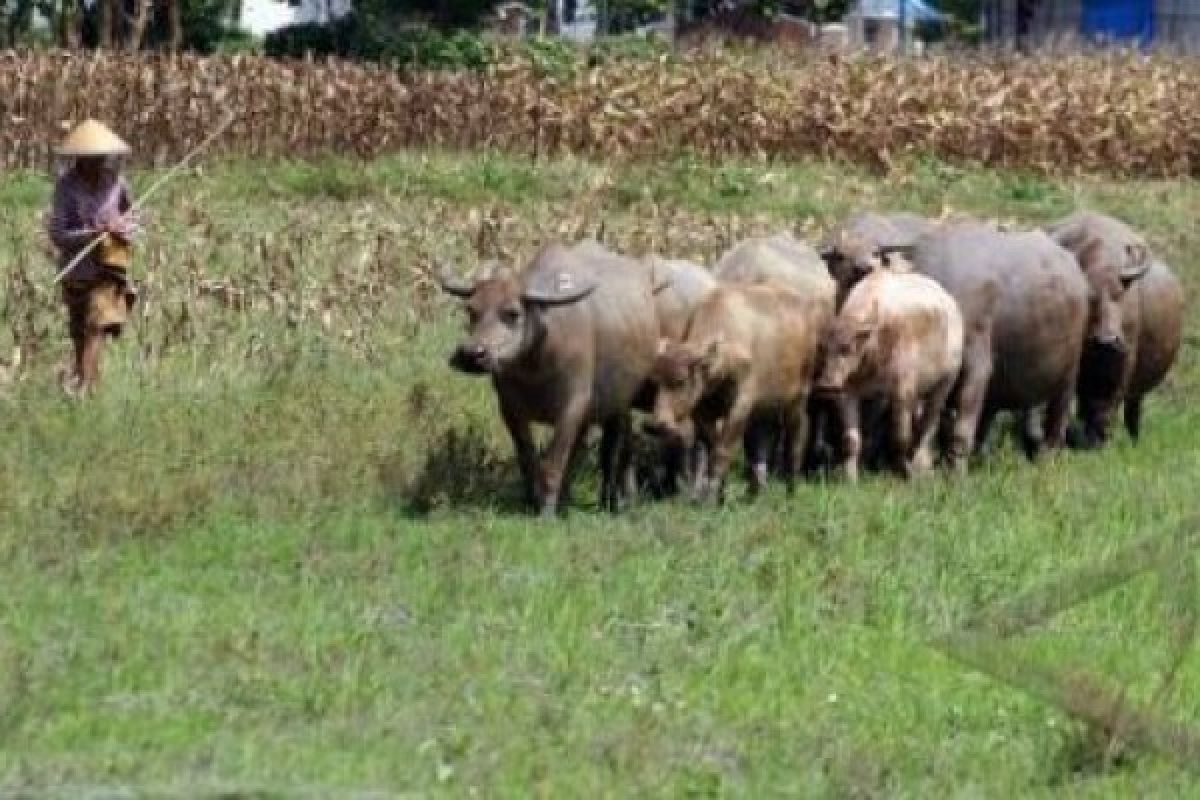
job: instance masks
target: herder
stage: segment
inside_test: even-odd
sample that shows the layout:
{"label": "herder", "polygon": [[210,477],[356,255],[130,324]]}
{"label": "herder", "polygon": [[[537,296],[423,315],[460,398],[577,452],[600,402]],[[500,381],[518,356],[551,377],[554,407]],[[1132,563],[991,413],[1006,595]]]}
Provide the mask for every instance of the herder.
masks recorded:
{"label": "herder", "polygon": [[48,221],[49,234],[60,255],[59,268],[65,268],[75,256],[101,234],[104,238],[62,278],[62,296],[68,312],[68,328],[74,346],[73,389],[83,394],[93,388],[99,377],[100,355],[106,338],[119,336],[136,301],[136,293],[127,275],[131,257],[131,243],[137,229],[130,190],[119,171],[119,159],[129,154],[130,147],[103,124],[90,119],[71,131],[57,152],[60,156],[72,160],[55,185],[52,209]]}

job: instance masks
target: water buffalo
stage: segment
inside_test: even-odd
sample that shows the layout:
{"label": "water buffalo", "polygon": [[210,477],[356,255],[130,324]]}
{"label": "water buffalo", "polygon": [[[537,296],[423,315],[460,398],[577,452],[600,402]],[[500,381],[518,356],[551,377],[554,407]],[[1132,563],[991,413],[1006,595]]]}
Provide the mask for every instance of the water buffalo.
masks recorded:
{"label": "water buffalo", "polygon": [[696,308],[709,292],[718,284],[712,272],[704,267],[689,261],[651,256],[646,259],[650,268],[654,287],[654,298],[661,336],[677,341],[682,339],[688,322]]}
{"label": "water buffalo", "polygon": [[1090,211],[1079,211],[1047,227],[1047,232],[1061,245],[1073,253],[1090,287],[1088,324],[1077,389],[1079,412],[1083,422],[1083,445],[1094,446],[1106,442],[1113,410],[1120,402],[1133,370],[1138,330],[1141,321],[1140,298],[1136,296],[1136,282],[1150,267],[1151,257],[1144,238],[1123,222],[1110,216]]}
{"label": "water buffalo", "polygon": [[[701,302],[717,285],[716,279],[708,269],[689,261],[651,256],[646,259],[651,271],[660,337],[673,342],[681,342],[691,317]],[[677,493],[681,479],[692,478],[703,468],[705,454],[703,444],[697,440],[685,448],[679,441],[670,438],[661,441],[664,472],[660,485],[666,494]],[[638,396],[638,409],[653,411],[657,388],[652,381],[647,390]]]}
{"label": "water buffalo", "polygon": [[832,309],[836,288],[822,259],[814,248],[786,233],[778,233],[770,236],[756,237],[742,241],[723,254],[713,268],[713,274],[719,282],[730,284],[770,283],[787,287],[821,302],[827,301]]}
{"label": "water buffalo", "polygon": [[[490,375],[504,420],[513,441],[529,500],[539,505],[544,516],[551,516],[568,503],[571,468],[591,424],[601,424],[602,505],[615,511],[630,482],[630,410],[637,394],[645,386],[654,362],[658,328],[649,273],[643,265],[615,254],[590,240],[571,247],[555,244],[543,247],[520,275],[501,269],[468,284],[442,274],[442,289],[465,300],[469,329],[468,337],[458,345],[449,363],[460,371]],[[552,438],[539,463],[531,433],[531,422],[553,426]]]}
{"label": "water buffalo", "polygon": [[[817,249],[785,232],[772,235],[750,238],[739,243],[723,254],[712,270],[718,281],[727,284],[745,284],[766,283],[789,287],[827,309],[826,317],[831,319],[834,310],[836,287]],[[825,441],[830,438],[827,429],[832,414],[822,399],[811,398],[809,410],[810,422],[804,465],[806,470],[813,470],[827,459],[824,455],[829,449]],[[782,473],[786,459],[784,438],[779,420],[762,416],[747,429],[747,448],[758,448],[758,439],[775,441],[771,459],[775,473]]]}
{"label": "water buffalo", "polygon": [[1155,260],[1136,284],[1140,305],[1141,321],[1133,360],[1134,368],[1125,392],[1124,405],[1124,420],[1130,436],[1136,441],[1140,435],[1142,404],[1145,395],[1160,385],[1175,362],[1182,342],[1185,298],[1182,286],[1163,261]]}
{"label": "water buffalo", "polygon": [[[1002,231],[989,224],[964,222],[944,226],[917,239],[910,255],[917,270],[941,284],[958,303],[964,322],[964,354],[961,374],[949,405],[953,412],[952,429],[948,431],[950,460],[961,471],[971,450],[983,447],[996,412],[1007,410],[1020,412],[1023,419],[1023,442],[1027,456],[1034,458],[1044,444],[1056,449],[1063,444],[1079,366],[1088,309],[1088,285],[1072,254],[1039,231],[1019,232]],[[1040,429],[1036,410],[1045,407],[1045,430]]]}
{"label": "water buffalo", "polygon": [[820,254],[837,286],[837,308],[841,307],[853,286],[872,271],[882,266],[888,250],[910,248],[918,237],[934,230],[938,222],[909,212],[881,213],[861,210],[853,214],[828,234],[822,242]]}
{"label": "water buffalo", "polygon": [[1150,266],[1150,252],[1145,240],[1124,223],[1112,217],[1089,211],[1075,213],[1047,228],[1047,232],[1055,241],[1074,255],[1090,286],[1087,342],[1122,354],[1129,343],[1125,339],[1122,322],[1122,300],[1128,289]]}
{"label": "water buffalo", "polygon": [[654,419],[661,431],[681,441],[699,435],[711,452],[708,476],[698,475],[697,494],[706,499],[721,499],[734,448],[740,440],[746,443],[752,494],[766,485],[768,453],[760,436],[744,436],[758,419],[780,419],[785,447],[783,471],[791,487],[794,468],[806,444],[807,401],[816,364],[818,337],[828,321],[828,306],[820,298],[808,297],[783,286],[768,284],[725,284],[712,291],[695,312],[682,343],[661,340],[653,377],[659,388]]}
{"label": "water buffalo", "polygon": [[1143,397],[1161,383],[1174,363],[1181,345],[1184,302],[1182,286],[1166,265],[1154,259],[1145,273],[1135,281],[1124,295],[1121,305],[1122,335],[1125,345],[1120,352],[1090,342],[1085,346],[1078,384],[1078,410],[1082,425],[1076,443],[1084,447],[1100,446],[1108,440],[1113,411],[1124,402],[1124,422],[1134,442],[1139,438]]}
{"label": "water buffalo", "polygon": [[959,376],[963,354],[963,322],[957,303],[938,283],[924,275],[877,270],[862,278],[849,293],[830,330],[814,390],[836,398],[842,422],[843,465],[849,480],[856,481],[861,444],[860,411],[862,401],[878,397],[889,412],[893,464],[906,478],[927,470],[933,463],[932,448],[945,403]]}

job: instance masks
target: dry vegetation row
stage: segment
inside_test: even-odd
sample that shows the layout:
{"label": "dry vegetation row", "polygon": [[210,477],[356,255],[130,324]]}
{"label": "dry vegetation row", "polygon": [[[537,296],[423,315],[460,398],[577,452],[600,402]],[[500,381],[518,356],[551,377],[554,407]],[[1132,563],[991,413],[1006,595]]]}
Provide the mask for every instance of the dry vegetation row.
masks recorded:
{"label": "dry vegetation row", "polygon": [[471,148],[496,147],[512,152],[654,158],[689,149],[708,156],[831,157],[882,166],[908,154],[935,156],[944,160],[1055,173],[1086,172],[1125,176],[1187,176],[1200,174],[1200,60],[1119,53],[1035,57],[939,57],[916,60],[816,58],[797,63],[700,52],[669,61],[633,60],[547,74],[524,62],[480,72],[407,74],[386,68],[342,63],[281,62],[249,57],[143,56],[0,52],[0,164],[7,168],[44,167],[66,124],[91,115],[111,120],[137,143],[143,158],[160,163],[181,156],[232,109],[239,119],[215,149],[253,156],[311,156],[334,151],[368,157],[407,147]]}

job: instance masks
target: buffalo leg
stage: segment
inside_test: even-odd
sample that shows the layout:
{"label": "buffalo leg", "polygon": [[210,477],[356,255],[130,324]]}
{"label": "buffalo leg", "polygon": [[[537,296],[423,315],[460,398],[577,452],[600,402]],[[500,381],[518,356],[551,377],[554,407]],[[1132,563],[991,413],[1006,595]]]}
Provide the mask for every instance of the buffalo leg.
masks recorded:
{"label": "buffalo leg", "polygon": [[951,437],[949,457],[952,468],[961,475],[967,471],[968,461],[972,453],[980,451],[986,443],[987,435],[996,411],[986,407],[986,395],[992,372],[992,366],[989,343],[985,351],[983,343],[977,343],[972,352],[966,354],[970,365],[965,369],[954,403],[955,416]]}
{"label": "buffalo leg", "polygon": [[808,433],[806,437],[802,469],[807,474],[812,474],[831,462],[830,445],[835,420],[828,403],[823,397],[810,398],[807,417],[808,421]]}
{"label": "buffalo leg", "polygon": [[1076,376],[1073,372],[1067,381],[1052,398],[1046,408],[1044,422],[1044,446],[1050,449],[1061,449],[1065,444],[1067,427],[1070,419],[1071,402],[1074,396],[1074,388],[1076,381]]}
{"label": "buffalo leg", "polygon": [[621,444],[621,419],[613,417],[603,422],[599,456],[601,476],[600,507],[615,513],[618,509],[615,463],[617,459],[617,452]]}
{"label": "buffalo leg", "polygon": [[693,485],[693,492],[696,499],[701,500],[707,496],[713,477],[713,455],[717,440],[717,432],[715,422],[710,420],[696,422],[695,429],[698,447],[694,450]]}
{"label": "buffalo leg", "polygon": [[618,426],[619,439],[618,444],[616,469],[617,473],[614,480],[614,485],[616,489],[616,510],[620,509],[623,500],[625,505],[630,505],[636,502],[638,492],[636,466],[634,460],[635,452],[631,415],[626,414],[619,417]]}
{"label": "buffalo leg", "polygon": [[912,460],[912,469],[915,474],[928,472],[934,464],[934,444],[947,399],[954,385],[954,379],[950,378],[941,382],[928,393],[914,435],[915,448]]}
{"label": "buffalo leg", "polygon": [[1124,409],[1124,419],[1125,425],[1134,444],[1139,440],[1141,423],[1143,397],[1140,395],[1131,395],[1125,400]]}
{"label": "buffalo leg", "polygon": [[570,403],[557,420],[551,440],[541,462],[539,491],[542,517],[553,517],[559,511],[561,491],[568,473],[573,451],[579,443],[580,436],[583,431],[587,405],[585,394],[584,400]]}
{"label": "buffalo leg", "polygon": [[689,464],[689,478],[694,491],[699,495],[703,490],[703,485],[709,472],[710,462],[709,458],[712,446],[713,438],[705,428],[705,435],[700,435],[700,429],[697,427],[697,435],[687,452]]}
{"label": "buffalo leg", "polygon": [[523,482],[526,502],[532,508],[536,508],[538,503],[538,494],[537,489],[538,471],[537,454],[533,439],[529,422],[511,403],[506,401],[502,394],[500,401],[500,409],[503,420],[512,440]]}
{"label": "buffalo leg", "polygon": [[1080,393],[1077,398],[1078,410],[1078,422],[1068,425],[1067,444],[1080,449],[1089,449],[1097,447],[1106,441],[1112,413],[1111,403],[1088,394]]}
{"label": "buffalo leg", "polygon": [[770,469],[771,456],[775,449],[775,427],[766,417],[747,420],[743,437],[743,446],[746,462],[746,477],[751,493],[755,494],[765,487]]}
{"label": "buffalo leg", "polygon": [[890,411],[890,426],[892,454],[892,461],[895,469],[907,478],[911,478],[911,458],[913,437],[913,419],[916,402],[915,392],[903,389],[892,401]]}
{"label": "buffalo leg", "polygon": [[578,474],[579,463],[586,449],[588,431],[585,426],[581,431],[570,454],[559,491],[558,509],[564,513],[570,508],[572,501],[572,493],[575,478]]}
{"label": "buffalo leg", "polygon": [[838,413],[842,435],[841,448],[842,466],[847,480],[851,483],[857,483],[859,461],[862,445],[862,435],[860,425],[860,405],[857,398],[850,396],[844,396],[839,399],[838,406]]}
{"label": "buffalo leg", "polygon": [[1093,446],[1100,447],[1107,443],[1111,426],[1113,407],[1110,402],[1097,403],[1091,410],[1090,419],[1085,420],[1086,427],[1085,429],[1089,442]]}
{"label": "buffalo leg", "polygon": [[1027,409],[1019,414],[1019,431],[1021,443],[1027,458],[1031,460],[1035,460],[1043,447],[1045,442],[1045,432],[1036,409]]}
{"label": "buffalo leg", "polygon": [[687,475],[687,468],[685,462],[687,455],[687,451],[679,442],[672,440],[663,440],[660,449],[663,466],[663,478],[661,493],[665,496],[673,496],[678,492],[680,481]]}
{"label": "buffalo leg", "polygon": [[620,511],[623,497],[631,502],[636,496],[637,492],[631,426],[631,419],[627,414],[608,419],[603,425],[600,449],[600,462],[602,479],[600,501],[602,507],[613,513]]}
{"label": "buffalo leg", "polygon": [[785,426],[783,463],[787,492],[794,492],[796,472],[802,466],[809,444],[809,430],[808,401],[806,397],[801,397],[786,411]]}
{"label": "buffalo leg", "polygon": [[[711,457],[711,475],[705,499],[719,503],[723,501],[725,485],[735,447],[742,439],[748,423],[751,409],[740,399],[733,404],[729,414],[720,426]],[[751,492],[762,487],[755,487],[756,481],[751,484]]]}

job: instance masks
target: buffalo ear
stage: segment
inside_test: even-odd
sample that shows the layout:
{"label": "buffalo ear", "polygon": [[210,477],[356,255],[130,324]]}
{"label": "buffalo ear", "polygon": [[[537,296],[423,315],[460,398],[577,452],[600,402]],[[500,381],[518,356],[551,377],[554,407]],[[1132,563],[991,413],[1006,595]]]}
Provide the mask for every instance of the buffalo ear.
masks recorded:
{"label": "buffalo ear", "polygon": [[1103,257],[1103,241],[1098,238],[1092,237],[1083,242],[1075,252],[1078,264],[1084,272],[1088,272],[1100,263]]}
{"label": "buffalo ear", "polygon": [[1045,227],[1048,235],[1064,248],[1080,254],[1087,242],[1084,227],[1078,218],[1070,217]]}
{"label": "buffalo ear", "polygon": [[657,295],[669,288],[672,282],[670,275],[662,276],[659,273],[659,267],[657,258],[652,257],[649,259],[651,291],[652,295]]}

